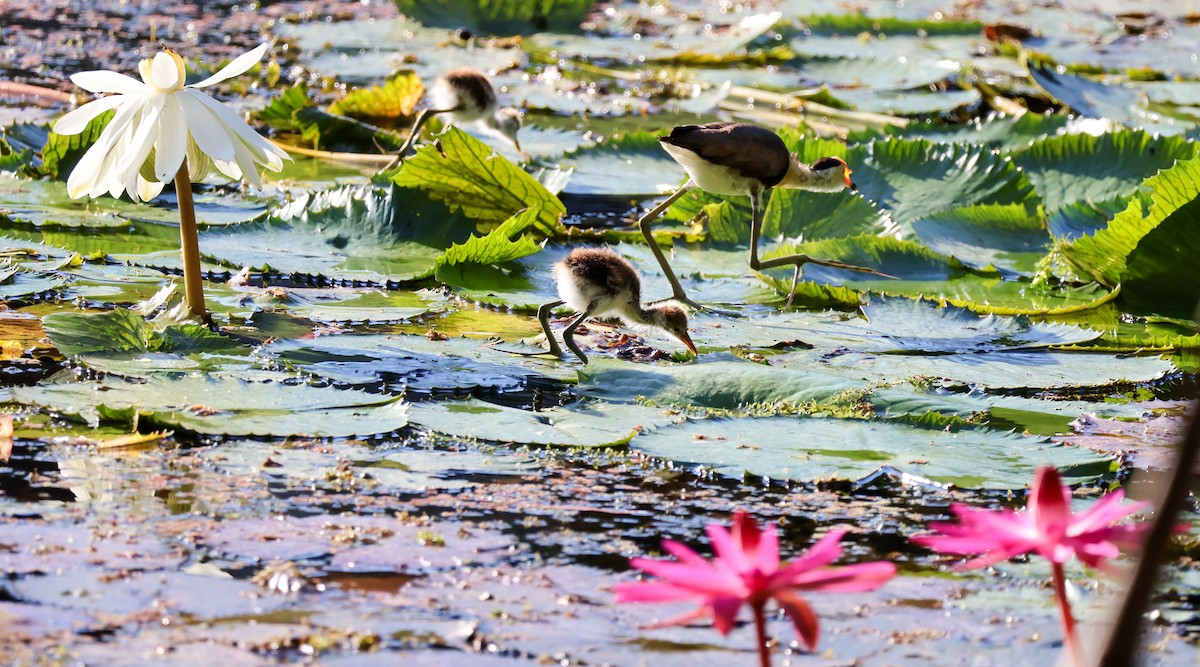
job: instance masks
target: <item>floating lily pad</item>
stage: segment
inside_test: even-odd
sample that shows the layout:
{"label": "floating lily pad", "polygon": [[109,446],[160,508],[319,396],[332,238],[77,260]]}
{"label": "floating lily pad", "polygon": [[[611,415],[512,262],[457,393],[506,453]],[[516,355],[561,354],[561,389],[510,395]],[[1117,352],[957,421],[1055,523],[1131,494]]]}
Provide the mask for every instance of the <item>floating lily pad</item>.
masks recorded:
{"label": "floating lily pad", "polygon": [[711,58],[726,57],[743,49],[778,22],[782,14],[776,13],[747,14],[741,20],[720,25],[705,21],[685,21],[676,23],[660,35],[640,35],[636,40],[624,35],[613,37],[593,35],[573,35],[542,33],[529,38],[529,48],[535,52],[554,52],[559,58],[613,60],[635,62],[672,60],[703,60],[706,56]]}
{"label": "floating lily pad", "polygon": [[247,267],[267,273],[319,275],[335,280],[360,280],[374,283],[403,282],[430,276],[438,249],[404,239],[396,227],[394,199],[370,188],[342,188],[308,198],[302,198],[276,211],[269,221],[208,230],[200,233],[200,248],[204,254],[233,267]]}
{"label": "floating lily pad", "polygon": [[869,89],[840,89],[832,92],[836,98],[860,111],[905,116],[912,116],[945,113],[979,103],[981,96],[975,89],[927,92],[876,91]]}
{"label": "floating lily pad", "polygon": [[854,166],[854,179],[861,192],[887,210],[904,234],[912,234],[912,222],[946,211],[970,205],[1025,204],[1035,197],[1031,184],[1008,160],[983,148],[963,145],[938,145],[922,140],[900,140],[892,139],[852,148],[846,158]]}
{"label": "floating lily pad", "polygon": [[1140,130],[1132,131],[1127,130],[1094,136],[1083,134],[1060,136],[1034,142],[1029,148],[1012,154],[1013,161],[1026,173],[1046,208],[1052,211],[1077,202],[1101,203],[1132,194],[1145,178],[1171,166],[1178,160],[1189,159],[1197,155],[1194,144],[1180,137],[1159,137]]}
{"label": "floating lily pad", "polygon": [[430,401],[413,404],[412,423],[446,436],[504,443],[583,447],[624,445],[639,430],[659,427],[670,423],[671,419],[663,410],[655,410],[632,404],[617,404],[598,401],[588,401],[536,411],[515,409],[477,400],[462,401]]}
{"label": "floating lily pad", "polygon": [[548,361],[509,355],[487,348],[485,342],[468,339],[430,340],[424,336],[345,335],[321,337],[310,341],[299,340],[277,341],[263,348],[263,352],[281,361],[301,366],[308,371],[327,378],[356,385],[381,386],[393,391],[440,392],[511,392],[527,390],[531,384],[551,386],[555,382],[544,374],[553,365]]}
{"label": "floating lily pad", "polygon": [[392,432],[407,425],[408,405],[394,397],[306,384],[287,374],[208,374],[158,376],[152,381],[128,381],[114,377],[98,382],[61,383],[22,388],[13,394],[14,401],[76,416],[93,424],[101,419],[128,422],[136,416],[143,422],[200,433],[232,435],[341,437]]}
{"label": "floating lily pad", "polygon": [[1101,387],[1114,384],[1137,384],[1155,381],[1176,370],[1171,362],[1160,357],[1129,357],[1115,358],[1111,355],[1052,351],[1004,351],[939,355],[907,355],[848,352],[832,355],[826,352],[798,351],[770,358],[772,365],[801,369],[810,368],[831,372],[846,372],[850,377],[867,381],[892,383],[911,378],[945,379],[957,384],[990,389],[1053,389]]}
{"label": "floating lily pad", "polygon": [[674,366],[654,366],[605,359],[593,361],[579,373],[581,393],[611,401],[629,401],[637,397],[643,397],[661,405],[684,405],[720,409],[739,409],[748,404],[780,404],[799,405],[810,402],[826,402],[847,391],[865,388],[866,383],[848,379],[843,375],[805,371],[785,370],[743,361],[707,360],[703,363]]}
{"label": "floating lily pad", "polygon": [[956,433],[926,430],[890,422],[791,417],[774,417],[748,421],[724,419],[693,420],[679,426],[661,428],[634,438],[632,448],[685,465],[703,466],[738,480],[748,473],[772,479],[786,479],[807,482],[830,479],[857,480],[886,465],[907,473],[966,488],[1023,489],[1039,466],[1054,465],[1070,484],[1095,479],[1111,471],[1113,460],[1085,449],[1055,445],[1048,440],[983,429],[962,430]]}
{"label": "floating lily pad", "polygon": [[1001,351],[1083,343],[1099,337],[1100,332],[1072,325],[1034,322],[1023,316],[978,315],[966,308],[939,305],[935,302],[897,298],[874,297],[863,309],[866,319],[843,313],[791,312],[735,319],[698,315],[693,339],[702,347],[716,340],[721,345],[772,346],[787,342],[801,341],[823,350],[841,348],[862,352],[951,353]]}
{"label": "floating lily pad", "polygon": [[564,163],[574,168],[575,172],[565,190],[568,195],[626,195],[630,197],[644,197],[658,195],[658,184],[681,182],[685,175],[683,169],[661,148],[657,136],[641,129],[604,142],[596,146],[577,150],[563,157]]}

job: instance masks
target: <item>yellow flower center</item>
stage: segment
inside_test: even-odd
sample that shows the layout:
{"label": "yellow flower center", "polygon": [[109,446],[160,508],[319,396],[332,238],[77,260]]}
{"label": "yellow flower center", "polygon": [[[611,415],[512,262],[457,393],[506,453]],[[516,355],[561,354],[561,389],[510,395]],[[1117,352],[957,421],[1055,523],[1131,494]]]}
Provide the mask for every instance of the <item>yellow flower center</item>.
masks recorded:
{"label": "yellow flower center", "polygon": [[166,93],[178,91],[184,87],[185,79],[185,62],[181,56],[170,50],[164,50],[150,59],[145,59],[140,62],[139,69],[141,77],[146,84],[154,87],[157,91]]}

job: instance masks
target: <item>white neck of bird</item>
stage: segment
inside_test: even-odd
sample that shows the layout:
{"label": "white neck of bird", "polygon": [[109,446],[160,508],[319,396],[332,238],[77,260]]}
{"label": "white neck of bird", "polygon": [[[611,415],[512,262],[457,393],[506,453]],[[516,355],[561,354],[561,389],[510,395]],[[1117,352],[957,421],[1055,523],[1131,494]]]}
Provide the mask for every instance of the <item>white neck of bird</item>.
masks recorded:
{"label": "white neck of bird", "polygon": [[799,162],[793,155],[790,160],[788,172],[783,179],[775,186],[782,188],[813,190],[821,191],[832,190],[840,190],[843,184],[842,175],[831,172],[816,172],[809,165]]}

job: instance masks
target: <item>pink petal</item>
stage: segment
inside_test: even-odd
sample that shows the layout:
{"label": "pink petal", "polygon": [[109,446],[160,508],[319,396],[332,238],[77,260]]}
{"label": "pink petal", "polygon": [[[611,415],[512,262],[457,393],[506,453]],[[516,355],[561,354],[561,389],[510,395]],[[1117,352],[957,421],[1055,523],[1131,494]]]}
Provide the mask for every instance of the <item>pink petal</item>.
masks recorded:
{"label": "pink petal", "polygon": [[769,575],[779,570],[780,562],[778,530],[774,524],[770,524],[760,534],[756,551],[752,553],[755,567],[762,573]]}
{"label": "pink petal", "polygon": [[875,561],[845,566],[811,571],[792,578],[789,582],[789,588],[813,591],[838,592],[857,592],[875,590],[896,575],[896,564],[885,561]]}
{"label": "pink petal", "polygon": [[90,92],[96,93],[145,94],[153,91],[152,87],[129,76],[115,72],[102,70],[95,70],[76,73],[70,76],[71,81],[80,87]]}
{"label": "pink petal", "polygon": [[1065,530],[1072,518],[1069,504],[1070,490],[1062,485],[1060,476],[1055,468],[1047,466],[1039,469],[1032,487],[1027,505],[1027,510],[1033,518],[1035,525],[1044,536],[1050,538]]}
{"label": "pink petal", "polygon": [[702,618],[708,618],[712,616],[712,609],[707,605],[703,605],[691,611],[672,618],[660,621],[644,626],[649,629],[659,628],[673,626],[685,625]]}
{"label": "pink petal", "polygon": [[1080,535],[1089,531],[1105,528],[1113,523],[1150,506],[1147,502],[1140,502],[1123,505],[1124,494],[1122,490],[1117,490],[1103,497],[1086,510],[1078,515],[1068,530],[1068,535]]}
{"label": "pink petal", "polygon": [[695,599],[699,596],[693,591],[681,588],[666,582],[628,582],[617,584],[614,588],[617,603],[649,603],[672,602]]}
{"label": "pink petal", "polygon": [[710,603],[713,615],[713,626],[723,635],[727,635],[735,625],[738,612],[746,600],[741,597],[728,596],[714,599]]}
{"label": "pink petal", "polygon": [[808,603],[799,596],[786,591],[775,594],[775,599],[792,621],[798,635],[808,651],[812,652],[816,650],[819,638],[819,624],[817,616]]}
{"label": "pink petal", "polygon": [[825,566],[834,561],[841,556],[842,550],[840,541],[847,531],[841,530],[834,530],[824,536],[801,556],[779,571],[779,577],[792,577],[807,571]]}
{"label": "pink petal", "polygon": [[706,530],[717,558],[734,572],[740,574],[748,572],[752,569],[752,562],[743,551],[741,543],[733,538],[729,531],[719,524],[710,524]]}
{"label": "pink petal", "polygon": [[260,62],[269,45],[265,43],[248,52],[240,55],[220,70],[209,77],[188,87],[198,88],[207,87],[241,74]]}
{"label": "pink petal", "polygon": [[642,558],[635,558],[630,561],[631,566],[665,580],[679,587],[688,589],[707,596],[724,595],[741,595],[745,593],[744,587],[740,579],[733,578],[705,563],[701,566],[670,561],[655,560]]}
{"label": "pink petal", "polygon": [[665,539],[661,541],[663,549],[683,562],[695,566],[708,566],[708,562],[688,546],[675,540],[669,539]]}

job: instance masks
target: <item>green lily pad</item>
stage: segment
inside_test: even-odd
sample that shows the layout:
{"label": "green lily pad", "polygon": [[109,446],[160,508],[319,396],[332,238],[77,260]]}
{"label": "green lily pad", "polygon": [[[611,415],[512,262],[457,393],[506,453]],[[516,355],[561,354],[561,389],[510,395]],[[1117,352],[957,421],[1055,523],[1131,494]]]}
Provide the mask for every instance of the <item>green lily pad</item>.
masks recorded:
{"label": "green lily pad", "polygon": [[[931,121],[922,123],[914,122],[902,128],[890,125],[883,129],[883,133],[909,139],[923,139],[934,143],[945,144],[966,143],[984,145],[1004,151],[1023,148],[1035,141],[1058,134],[1066,129],[1070,120],[1067,115],[1045,115],[1029,113],[1016,117],[998,113],[993,113],[981,119],[976,118],[959,125],[948,125]],[[864,130],[851,133],[848,140],[852,143],[866,142],[876,136],[876,130]]]}
{"label": "green lily pad", "polygon": [[869,89],[839,89],[832,92],[834,96],[842,102],[860,111],[905,116],[913,116],[945,113],[979,103],[981,97],[977,89],[931,92],[895,91],[877,91]]}
{"label": "green lily pad", "polygon": [[529,208],[540,208],[540,214],[535,226],[538,232],[546,236],[553,236],[564,231],[560,219],[566,211],[560,200],[525,172],[508,160],[494,155],[491,148],[455,127],[450,127],[439,136],[438,145],[425,145],[413,156],[409,157],[392,180],[398,187],[420,189],[436,200],[444,202],[451,211],[462,210],[466,216],[482,225],[497,225],[520,211]]}
{"label": "green lily pad", "polygon": [[1118,384],[1136,384],[1152,382],[1176,370],[1171,362],[1160,357],[1115,357],[1109,354],[1045,351],[1004,351],[934,355],[876,354],[853,352],[830,355],[827,350],[817,351],[797,351],[770,358],[772,365],[801,369],[819,369],[825,372],[843,372],[852,378],[878,383],[891,383],[914,378],[941,379],[954,384],[997,390],[1091,388]]}
{"label": "green lily pad", "polygon": [[358,386],[381,387],[394,392],[404,391],[426,393],[463,391],[467,392],[508,393],[525,391],[535,387],[554,387],[558,381],[546,375],[553,363],[547,359],[516,356],[487,348],[484,341],[461,338],[438,341],[415,335],[341,335],[320,337],[313,340],[281,340],[262,347],[262,353],[278,361],[297,366],[322,377]]}
{"label": "green lily pad", "polygon": [[825,403],[847,391],[864,389],[867,384],[835,374],[774,368],[749,362],[714,359],[688,365],[652,366],[608,359],[597,359],[579,372],[580,392],[588,396],[618,402],[642,397],[660,405],[681,405],[717,409],[737,410],[747,405],[786,404],[796,406],[812,402]]}
{"label": "green lily pad", "polygon": [[854,166],[854,178],[860,192],[888,211],[904,235],[911,235],[913,222],[939,213],[971,205],[1028,204],[1035,196],[1032,186],[1010,161],[981,147],[962,145],[940,145],[921,140],[889,139],[851,148],[846,159]]}
{"label": "green lily pad", "polygon": [[1040,211],[1026,204],[1008,204],[1004,205],[978,205],[959,208],[934,214],[913,223],[914,234],[933,251],[956,258],[977,269],[1000,268],[1030,276],[1036,271],[1037,263],[1047,250],[1051,240]]}
{"label": "green lily pad", "polygon": [[1024,489],[1037,467],[1055,465],[1069,484],[1093,480],[1112,471],[1113,460],[1085,449],[1052,444],[1049,440],[984,429],[965,430],[954,433],[921,429],[893,422],[792,417],[775,417],[749,420],[719,419],[691,420],[683,425],[658,429],[633,438],[631,448],[687,466],[701,466],[739,480],[747,473],[771,479],[785,479],[805,482],[860,479],[885,466],[937,481],[973,489]]}
{"label": "green lily pad", "polygon": [[574,168],[574,173],[565,190],[568,195],[626,195],[632,197],[645,197],[657,195],[661,190],[659,186],[664,184],[675,185],[685,177],[684,170],[661,148],[657,136],[643,130],[637,130],[605,141],[595,146],[579,149],[563,157],[562,163]]}
{"label": "green lily pad", "polygon": [[142,423],[206,434],[285,437],[294,436],[327,437],[367,436],[395,431],[407,425],[408,406],[397,397],[305,384],[295,376],[279,373],[235,374],[202,373],[183,375],[161,375],[150,382],[132,381],[111,377],[100,382],[50,383],[13,391],[13,401],[75,416],[92,423],[102,420],[128,423],[135,417]]}
{"label": "green lily pad", "polygon": [[252,268],[261,272],[321,276],[334,280],[361,280],[378,284],[416,280],[431,275],[438,249],[404,239],[396,224],[396,201],[386,193],[367,187],[348,187],[304,197],[276,210],[269,221],[202,231],[200,235],[200,252],[228,266]]}
{"label": "green lily pad", "polygon": [[966,308],[940,305],[934,302],[901,298],[873,297],[870,304],[863,307],[866,319],[843,313],[829,312],[788,312],[734,319],[705,315],[696,316],[693,338],[699,345],[769,347],[789,342],[800,341],[825,351],[929,353],[942,354],[1043,348],[1048,346],[1080,344],[1098,338],[1100,332],[1072,325],[1035,322],[1024,316],[979,315]]}
{"label": "green lily pad", "polygon": [[625,444],[638,431],[668,425],[672,419],[665,412],[632,404],[616,404],[599,401],[587,401],[535,411],[521,410],[473,399],[465,401],[427,401],[413,404],[412,423],[444,436],[505,443],[582,447],[617,446]]}
{"label": "green lily pad", "polygon": [[[1191,233],[1200,201],[1200,158],[1178,163],[1173,167],[1147,179],[1144,186],[1150,191],[1150,202],[1147,206],[1141,198],[1134,198],[1127,209],[1118,214],[1106,229],[1059,246],[1058,250],[1077,272],[1110,285],[1121,284],[1126,302],[1140,310],[1175,316],[1191,317],[1199,295],[1195,287],[1200,281],[1197,264],[1189,258],[1194,239]],[[1174,289],[1162,289],[1168,284]]]}
{"label": "green lily pad", "polygon": [[417,20],[426,25],[452,29],[464,28],[479,33],[495,35],[527,34],[543,31],[570,32],[577,31],[580,23],[592,7],[592,0],[488,0],[484,2],[477,0],[393,0],[402,14]]}
{"label": "green lily pad", "polygon": [[1142,130],[1127,130],[1094,136],[1085,134],[1058,136],[1035,142],[1030,147],[1012,154],[1012,160],[1027,174],[1047,210],[1053,211],[1076,202],[1103,202],[1132,194],[1145,179],[1181,160],[1196,157],[1195,145],[1181,137],[1165,137],[1152,135]]}

